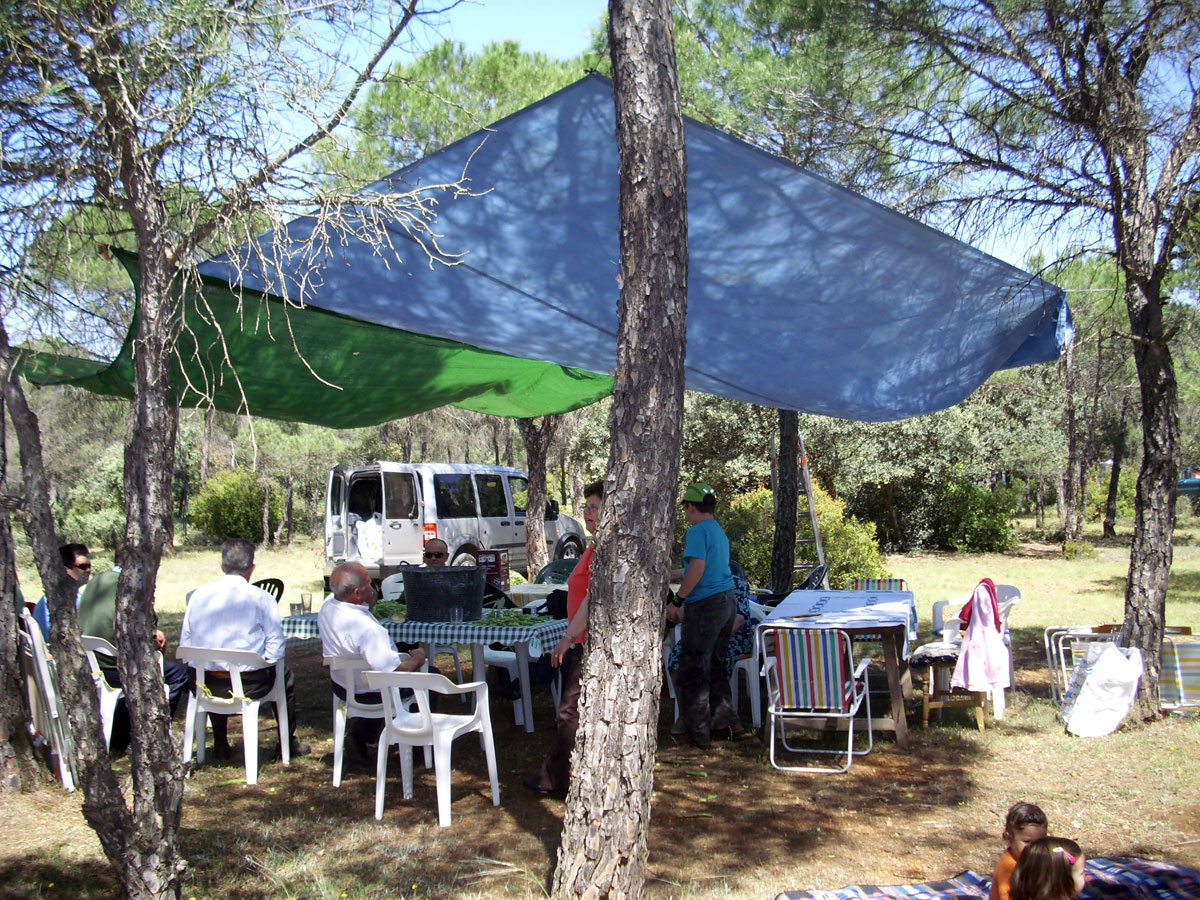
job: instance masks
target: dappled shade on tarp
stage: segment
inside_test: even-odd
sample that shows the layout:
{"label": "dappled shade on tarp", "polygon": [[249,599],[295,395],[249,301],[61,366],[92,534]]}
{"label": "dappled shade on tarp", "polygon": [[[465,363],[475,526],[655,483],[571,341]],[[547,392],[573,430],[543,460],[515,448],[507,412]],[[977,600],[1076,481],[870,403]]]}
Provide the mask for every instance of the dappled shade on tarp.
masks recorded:
{"label": "dappled shade on tarp", "polygon": [[[997,369],[1056,359],[1071,337],[1070,314],[1061,289],[720,131],[687,120],[689,255],[686,380],[688,388],[765,405],[862,420],[891,420],[930,412],[961,402]],[[248,246],[200,265],[208,276],[396,328],[594,372],[615,370],[619,287],[618,160],[611,81],[592,75],[364,189],[381,192],[454,182],[465,172],[473,195],[439,201],[435,229],[443,252],[462,255],[457,265],[432,265],[396,222],[390,234],[403,260],[306,216],[258,239],[261,253]]]}
{"label": "dappled shade on tarp", "polygon": [[[241,304],[228,289],[206,283],[203,290],[209,307],[202,314],[194,296],[188,298],[171,381],[176,400],[182,405],[202,405],[209,394],[218,409],[342,428],[372,425],[448,404],[498,416],[527,417],[567,411],[590,403],[611,393],[611,377],[469,347],[454,341],[405,332],[315,308],[286,308],[279,300],[246,291]],[[128,398],[133,396],[132,330],[116,359],[109,363],[18,350],[21,373],[35,384],[69,383],[94,392]],[[137,285],[136,258],[117,252]]]}

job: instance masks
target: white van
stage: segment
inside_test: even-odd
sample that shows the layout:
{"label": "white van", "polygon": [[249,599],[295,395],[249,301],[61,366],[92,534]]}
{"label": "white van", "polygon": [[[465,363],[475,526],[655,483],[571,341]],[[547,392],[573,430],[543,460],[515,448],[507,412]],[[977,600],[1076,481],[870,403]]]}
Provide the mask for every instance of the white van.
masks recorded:
{"label": "white van", "polygon": [[[335,466],[329,471],[325,520],[326,580],[335,566],[347,560],[362,561],[374,579],[382,579],[408,565],[421,565],[424,542],[437,537],[448,544],[452,565],[474,565],[477,551],[487,549],[508,549],[511,569],[526,571],[526,510],[529,482],[527,474],[515,468],[476,464],[399,463],[382,461],[366,466]],[[545,516],[546,541],[551,558],[578,558],[586,544],[584,529],[578,520],[559,512],[557,501],[548,501]]]}

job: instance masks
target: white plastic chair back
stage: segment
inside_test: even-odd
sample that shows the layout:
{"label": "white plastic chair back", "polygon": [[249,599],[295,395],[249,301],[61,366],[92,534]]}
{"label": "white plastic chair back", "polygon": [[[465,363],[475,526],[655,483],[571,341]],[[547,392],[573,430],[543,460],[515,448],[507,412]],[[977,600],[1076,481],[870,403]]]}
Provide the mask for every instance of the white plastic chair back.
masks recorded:
{"label": "white plastic chair back", "polygon": [[104,732],[106,747],[111,747],[111,738],[116,709],[123,692],[121,687],[111,685],[105,676],[99,662],[97,653],[116,660],[116,649],[110,642],[97,636],[82,635],[81,642],[87,657],[93,680],[96,686]]}
{"label": "white plastic chair back", "polygon": [[[354,658],[324,656],[324,665],[329,668],[331,677],[336,673],[340,676],[339,683],[345,685],[346,700],[333,693],[333,723],[334,745],[333,787],[340,786],[343,767],[345,736],[348,719],[356,718],[382,719],[386,716],[384,703],[373,704],[360,702],[355,696],[356,675],[370,670],[367,662],[360,657]],[[426,766],[432,766],[432,757],[427,748],[426,757]]]}
{"label": "white plastic chair back", "polygon": [[[385,726],[379,742],[376,777],[376,818],[382,820],[389,746],[395,744],[402,748],[433,745],[440,827],[448,827],[450,823],[451,746],[454,739],[465,733],[478,732],[487,762],[494,806],[499,806],[500,800],[495,752],[488,705],[488,690],[486,682],[474,682],[458,685],[439,674],[367,671],[364,676],[368,686],[381,692],[385,711]],[[432,712],[429,697],[430,689],[442,694],[475,694],[474,712],[467,716]],[[401,749],[402,783],[404,799],[413,797],[413,774],[412,753]],[[405,709],[398,694],[401,689],[412,690],[417,707],[415,711]]]}
{"label": "white plastic chair back", "polygon": [[380,587],[380,595],[382,600],[389,601],[394,601],[399,599],[403,595],[404,589],[404,577],[402,572],[393,574],[382,580]]}
{"label": "white plastic chair back", "polygon": [[[179,646],[176,655],[178,659],[192,666],[196,674],[196,687],[189,697],[184,739],[184,763],[191,761],[194,740],[198,765],[204,762],[208,714],[242,715],[246,781],[248,785],[256,784],[258,771],[258,721],[260,708],[267,703],[275,703],[279,731],[281,756],[284,765],[290,764],[290,736],[286,698],[284,659],[275,663],[275,683],[268,694],[257,700],[246,698],[240,668],[261,669],[271,665],[259,654],[248,651]],[[206,663],[215,663],[227,670],[231,681],[231,698],[212,696],[207,685]]]}

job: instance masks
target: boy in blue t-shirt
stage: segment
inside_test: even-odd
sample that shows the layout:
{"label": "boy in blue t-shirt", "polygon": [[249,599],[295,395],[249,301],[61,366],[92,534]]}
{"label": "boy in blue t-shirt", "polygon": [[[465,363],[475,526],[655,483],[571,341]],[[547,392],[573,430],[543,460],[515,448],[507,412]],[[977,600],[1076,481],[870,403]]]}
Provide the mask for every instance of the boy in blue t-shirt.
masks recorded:
{"label": "boy in blue t-shirt", "polygon": [[667,608],[667,619],[682,623],[680,645],[679,670],[676,685],[680,703],[682,733],[689,734],[692,745],[708,750],[713,732],[724,732],[732,739],[744,732],[732,707],[732,696],[724,662],[736,612],[732,573],[729,564],[729,540],[714,516],[716,501],[714,489],[705,484],[697,483],[689,486],[682,498],[689,527],[685,538],[684,551],[685,569],[672,571],[672,579],[682,578],[677,595],[683,606]]}

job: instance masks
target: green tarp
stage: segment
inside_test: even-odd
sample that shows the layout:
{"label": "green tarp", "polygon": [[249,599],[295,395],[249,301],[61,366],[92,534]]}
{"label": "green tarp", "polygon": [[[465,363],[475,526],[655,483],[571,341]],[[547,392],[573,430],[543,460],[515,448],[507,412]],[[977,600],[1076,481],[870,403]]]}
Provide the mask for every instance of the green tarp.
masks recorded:
{"label": "green tarp", "polygon": [[[313,307],[285,307],[279,300],[246,290],[241,301],[227,289],[204,282],[204,304],[195,295],[187,297],[172,382],[177,403],[186,406],[206,405],[208,395],[217,409],[340,428],[368,426],[446,405],[504,417],[530,417],[564,412],[584,406],[612,393],[612,377],[539,361],[522,359],[444,339],[420,335],[358,320]],[[18,349],[20,372],[35,385],[70,383],[95,393],[132,398],[134,371],[132,352],[135,330],[131,330],[117,357],[110,364]],[[117,255],[137,285],[137,258],[118,251]]]}

